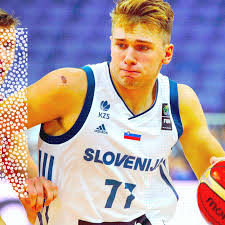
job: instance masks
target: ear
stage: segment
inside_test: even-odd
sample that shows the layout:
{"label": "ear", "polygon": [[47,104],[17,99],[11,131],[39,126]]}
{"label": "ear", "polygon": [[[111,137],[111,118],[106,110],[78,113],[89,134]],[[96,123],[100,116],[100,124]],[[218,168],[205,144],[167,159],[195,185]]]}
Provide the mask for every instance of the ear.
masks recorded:
{"label": "ear", "polygon": [[111,48],[110,54],[112,57],[112,34],[109,38],[111,42],[111,46],[110,44]]}
{"label": "ear", "polygon": [[163,59],[162,58],[162,63],[165,64],[169,64],[172,58],[173,54],[174,45],[172,44],[170,44],[166,46],[165,51],[165,55]]}

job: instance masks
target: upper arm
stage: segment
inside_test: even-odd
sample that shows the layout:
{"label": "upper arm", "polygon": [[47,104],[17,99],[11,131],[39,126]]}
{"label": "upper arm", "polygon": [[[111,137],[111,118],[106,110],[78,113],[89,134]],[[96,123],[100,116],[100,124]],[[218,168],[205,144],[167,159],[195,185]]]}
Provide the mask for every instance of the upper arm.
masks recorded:
{"label": "upper arm", "polygon": [[87,87],[87,82],[84,70],[79,69],[65,68],[63,69],[56,70],[48,74],[40,80],[34,84],[27,88],[28,119],[28,128],[36,125],[42,123],[55,119],[60,118],[70,112],[74,105],[81,104],[80,98],[81,99],[85,98]]}
{"label": "upper arm", "polygon": [[24,127],[29,128],[28,129],[36,125],[59,118],[61,118],[68,113],[71,113],[71,110],[79,104],[82,104],[85,98],[87,90],[87,79],[84,71],[80,69],[68,68],[63,68],[51,72],[35,83],[27,88],[16,93],[9,97],[4,101],[0,103],[0,122],[11,128],[11,130],[18,131],[24,130]]}
{"label": "upper arm", "polygon": [[210,132],[208,128],[205,116],[200,103],[197,96],[193,90],[189,87],[185,85],[180,84],[178,85],[179,101],[179,106],[181,119],[183,126],[183,133],[180,139],[181,144],[183,148],[185,155],[195,173],[198,178],[200,178],[204,172],[210,165],[210,159],[212,156],[221,157],[225,156],[223,149],[215,138]]}

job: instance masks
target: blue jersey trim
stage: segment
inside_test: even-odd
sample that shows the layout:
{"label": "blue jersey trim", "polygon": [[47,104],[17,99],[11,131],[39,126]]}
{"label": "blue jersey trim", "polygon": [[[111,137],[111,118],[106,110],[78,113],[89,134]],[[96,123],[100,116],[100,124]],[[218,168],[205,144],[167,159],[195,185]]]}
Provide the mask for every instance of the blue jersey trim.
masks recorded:
{"label": "blue jersey trim", "polygon": [[[54,162],[54,156],[51,155],[43,152],[44,153],[44,157],[42,169],[42,172],[40,170],[41,160],[42,156],[42,152],[43,151],[39,150],[39,177],[41,172],[42,174],[42,176],[46,177],[48,180],[52,181],[52,174]],[[42,213],[44,212],[38,212],[38,218],[40,225],[43,225],[43,217],[45,216],[47,223],[48,225],[49,220],[49,216],[48,214],[49,210],[49,206],[46,206],[46,209],[45,214]],[[47,166],[47,161],[50,156],[50,159],[48,164]],[[45,206],[43,203],[43,208],[44,210]],[[46,169],[48,170],[47,175],[46,173]],[[44,202],[45,204],[45,199]]]}
{"label": "blue jersey trim", "polygon": [[39,150],[39,159],[38,163],[39,161],[38,172],[39,178],[41,175],[40,174],[40,170],[41,160],[41,156],[42,152]]}
{"label": "blue jersey trim", "polygon": [[114,88],[114,89],[119,97],[122,101],[128,110],[133,116],[129,118],[128,119],[128,120],[136,118],[146,113],[151,110],[154,106],[157,100],[158,94],[158,90],[159,90],[158,86],[159,84],[158,79],[157,77],[156,83],[157,87],[155,88],[157,88],[156,92],[156,96],[153,104],[150,108],[143,112],[137,115],[134,115],[133,113],[126,104],[120,95],[115,86],[113,82],[112,77],[110,70],[109,63],[110,63],[108,60],[107,65],[108,65],[108,69],[110,77],[111,82]]}
{"label": "blue jersey trim", "polygon": [[49,212],[49,206],[46,206],[46,210],[45,214],[47,225],[49,221],[49,219],[48,210]]}
{"label": "blue jersey trim", "polygon": [[183,132],[183,127],[182,122],[180,117],[179,106],[178,92],[177,83],[175,81],[171,80],[169,80],[170,86],[170,103],[172,115],[174,121],[178,134],[178,139],[180,138]]}
{"label": "blue jersey trim", "polygon": [[[48,154],[43,152],[44,153],[44,157],[42,165],[42,171],[40,171],[41,166],[42,150],[39,150],[39,169],[38,167],[39,172],[39,176],[43,176],[47,178],[47,179],[51,181],[52,179],[52,174],[54,162],[54,156]],[[48,157],[49,159],[50,157],[48,165],[47,164]],[[46,175],[46,167],[48,171]]]}
{"label": "blue jersey trim", "polygon": [[59,136],[52,136],[48,135],[44,132],[43,125],[42,123],[40,133],[40,138],[44,141],[50,144],[60,144],[65,142],[69,140],[77,134],[80,130],[84,124],[88,116],[92,105],[94,94],[95,86],[95,82],[94,75],[92,69],[88,66],[86,66],[81,68],[82,69],[86,72],[88,85],[87,92],[85,100],[84,105],[79,116],[77,120],[74,124],[71,129],[64,134]]}
{"label": "blue jersey trim", "polygon": [[44,153],[43,167],[42,170],[42,176],[45,177],[46,164],[48,155],[47,153]]}
{"label": "blue jersey trim", "polygon": [[40,225],[44,225],[43,224],[42,216],[40,212],[38,212],[38,217]]}
{"label": "blue jersey trim", "polygon": [[51,181],[52,179],[52,172],[54,161],[54,156],[51,156],[50,159],[48,172],[48,176],[47,179]]}
{"label": "blue jersey trim", "polygon": [[179,198],[179,197],[176,191],[172,185],[169,181],[165,174],[163,170],[162,165],[160,165],[160,174],[162,178],[170,188],[171,188],[175,195],[177,199],[178,202]]}

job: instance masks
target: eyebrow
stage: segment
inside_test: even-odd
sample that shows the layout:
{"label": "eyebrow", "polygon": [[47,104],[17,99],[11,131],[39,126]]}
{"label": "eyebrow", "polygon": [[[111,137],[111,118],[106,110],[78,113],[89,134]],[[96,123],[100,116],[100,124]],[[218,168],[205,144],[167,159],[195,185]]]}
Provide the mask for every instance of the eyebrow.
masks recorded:
{"label": "eyebrow", "polygon": [[[146,44],[154,44],[152,42],[148,41],[141,40],[138,39],[134,41],[136,42]],[[126,41],[126,39],[114,38],[116,41]]]}

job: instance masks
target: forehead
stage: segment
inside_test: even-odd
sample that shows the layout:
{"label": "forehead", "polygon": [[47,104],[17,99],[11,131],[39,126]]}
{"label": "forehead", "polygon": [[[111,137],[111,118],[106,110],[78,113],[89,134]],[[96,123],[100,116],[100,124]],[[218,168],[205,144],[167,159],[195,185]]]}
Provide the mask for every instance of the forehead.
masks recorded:
{"label": "forehead", "polygon": [[144,41],[153,42],[161,37],[159,30],[154,26],[149,26],[142,24],[137,24],[139,25],[123,26],[115,26],[112,31],[112,37],[116,39],[124,39],[133,41],[138,40]]}
{"label": "forehead", "polygon": [[1,27],[0,25],[0,39],[3,40],[3,39],[8,40],[15,40],[16,36],[16,31],[14,27],[13,26],[9,27]]}

